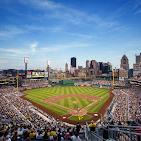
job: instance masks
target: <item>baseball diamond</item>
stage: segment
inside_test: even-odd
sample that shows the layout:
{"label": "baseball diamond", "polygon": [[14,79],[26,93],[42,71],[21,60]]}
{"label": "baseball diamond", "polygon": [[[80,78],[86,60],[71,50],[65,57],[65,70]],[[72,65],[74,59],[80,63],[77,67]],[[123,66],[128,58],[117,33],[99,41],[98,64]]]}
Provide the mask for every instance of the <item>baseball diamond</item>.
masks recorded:
{"label": "baseball diamond", "polygon": [[[112,99],[112,95],[109,89],[103,88],[90,87],[86,86],[87,87],[75,86],[54,86],[56,87],[42,88],[41,88],[29,90],[24,91],[25,94],[23,98],[27,99],[39,108],[50,114],[56,118],[70,123],[83,122],[93,120],[97,120],[100,116],[100,114],[104,114],[105,111],[107,107]],[[94,113],[98,113],[99,117],[94,117]]]}

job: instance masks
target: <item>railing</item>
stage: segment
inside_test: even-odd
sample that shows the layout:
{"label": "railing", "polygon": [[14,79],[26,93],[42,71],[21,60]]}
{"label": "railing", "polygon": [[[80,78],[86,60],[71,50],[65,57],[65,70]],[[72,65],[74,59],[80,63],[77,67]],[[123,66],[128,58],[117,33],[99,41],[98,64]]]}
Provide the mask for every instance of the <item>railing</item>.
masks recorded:
{"label": "railing", "polygon": [[108,137],[115,140],[122,141],[141,141],[141,134],[139,133],[135,133],[133,132],[120,130],[118,131],[114,129],[109,129],[108,132],[109,137],[108,135]]}
{"label": "railing", "polygon": [[92,132],[89,136],[89,137],[88,141],[105,141],[107,140],[98,135],[94,132]]}
{"label": "railing", "polygon": [[[106,138],[104,139],[112,139],[116,141],[141,141],[141,132],[139,134],[139,131],[141,131],[141,129],[139,126],[129,126],[115,125],[117,126],[113,125],[109,125],[111,126],[108,126],[108,128],[103,128],[103,136],[104,134]],[[137,131],[137,129],[140,129],[140,130]]]}
{"label": "railing", "polygon": [[88,123],[86,123],[86,127],[85,138],[87,141],[106,141],[103,137],[103,129],[101,128],[95,128],[95,131],[91,131],[91,129],[89,127]]}
{"label": "railing", "polygon": [[141,141],[141,127],[137,126],[124,126],[120,125],[114,126],[116,125],[111,125],[106,127],[100,127],[96,128],[95,132],[91,132],[91,130],[88,135],[88,141],[107,141],[105,140],[109,139],[113,141]]}

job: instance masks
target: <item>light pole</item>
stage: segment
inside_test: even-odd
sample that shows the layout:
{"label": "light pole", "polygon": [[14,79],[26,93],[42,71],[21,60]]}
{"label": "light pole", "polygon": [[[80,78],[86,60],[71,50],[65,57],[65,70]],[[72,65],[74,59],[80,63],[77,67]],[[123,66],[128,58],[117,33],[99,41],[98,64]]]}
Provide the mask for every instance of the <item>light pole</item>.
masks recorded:
{"label": "light pole", "polygon": [[29,57],[24,57],[25,70],[25,80],[27,77],[27,66],[29,59]]}

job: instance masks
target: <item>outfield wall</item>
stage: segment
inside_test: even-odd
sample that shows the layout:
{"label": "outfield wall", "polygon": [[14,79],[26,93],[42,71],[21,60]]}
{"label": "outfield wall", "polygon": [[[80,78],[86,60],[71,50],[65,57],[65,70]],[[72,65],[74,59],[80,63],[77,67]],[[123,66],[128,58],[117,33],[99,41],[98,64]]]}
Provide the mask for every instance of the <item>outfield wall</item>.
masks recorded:
{"label": "outfield wall", "polygon": [[58,84],[65,86],[74,86],[74,82],[71,80],[62,80],[58,82],[60,83]]}

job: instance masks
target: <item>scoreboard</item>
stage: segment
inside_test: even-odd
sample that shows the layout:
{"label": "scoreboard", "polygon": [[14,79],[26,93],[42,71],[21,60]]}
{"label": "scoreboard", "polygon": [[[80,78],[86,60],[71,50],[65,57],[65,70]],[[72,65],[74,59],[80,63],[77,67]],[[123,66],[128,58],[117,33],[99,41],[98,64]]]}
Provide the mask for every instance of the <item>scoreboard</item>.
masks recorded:
{"label": "scoreboard", "polygon": [[45,71],[40,71],[32,70],[28,70],[27,73],[27,78],[43,78],[48,77],[48,73]]}
{"label": "scoreboard", "polygon": [[45,72],[43,71],[38,72],[40,71],[32,71],[32,73],[31,77],[34,78],[40,78],[38,77],[42,78],[45,77]]}

